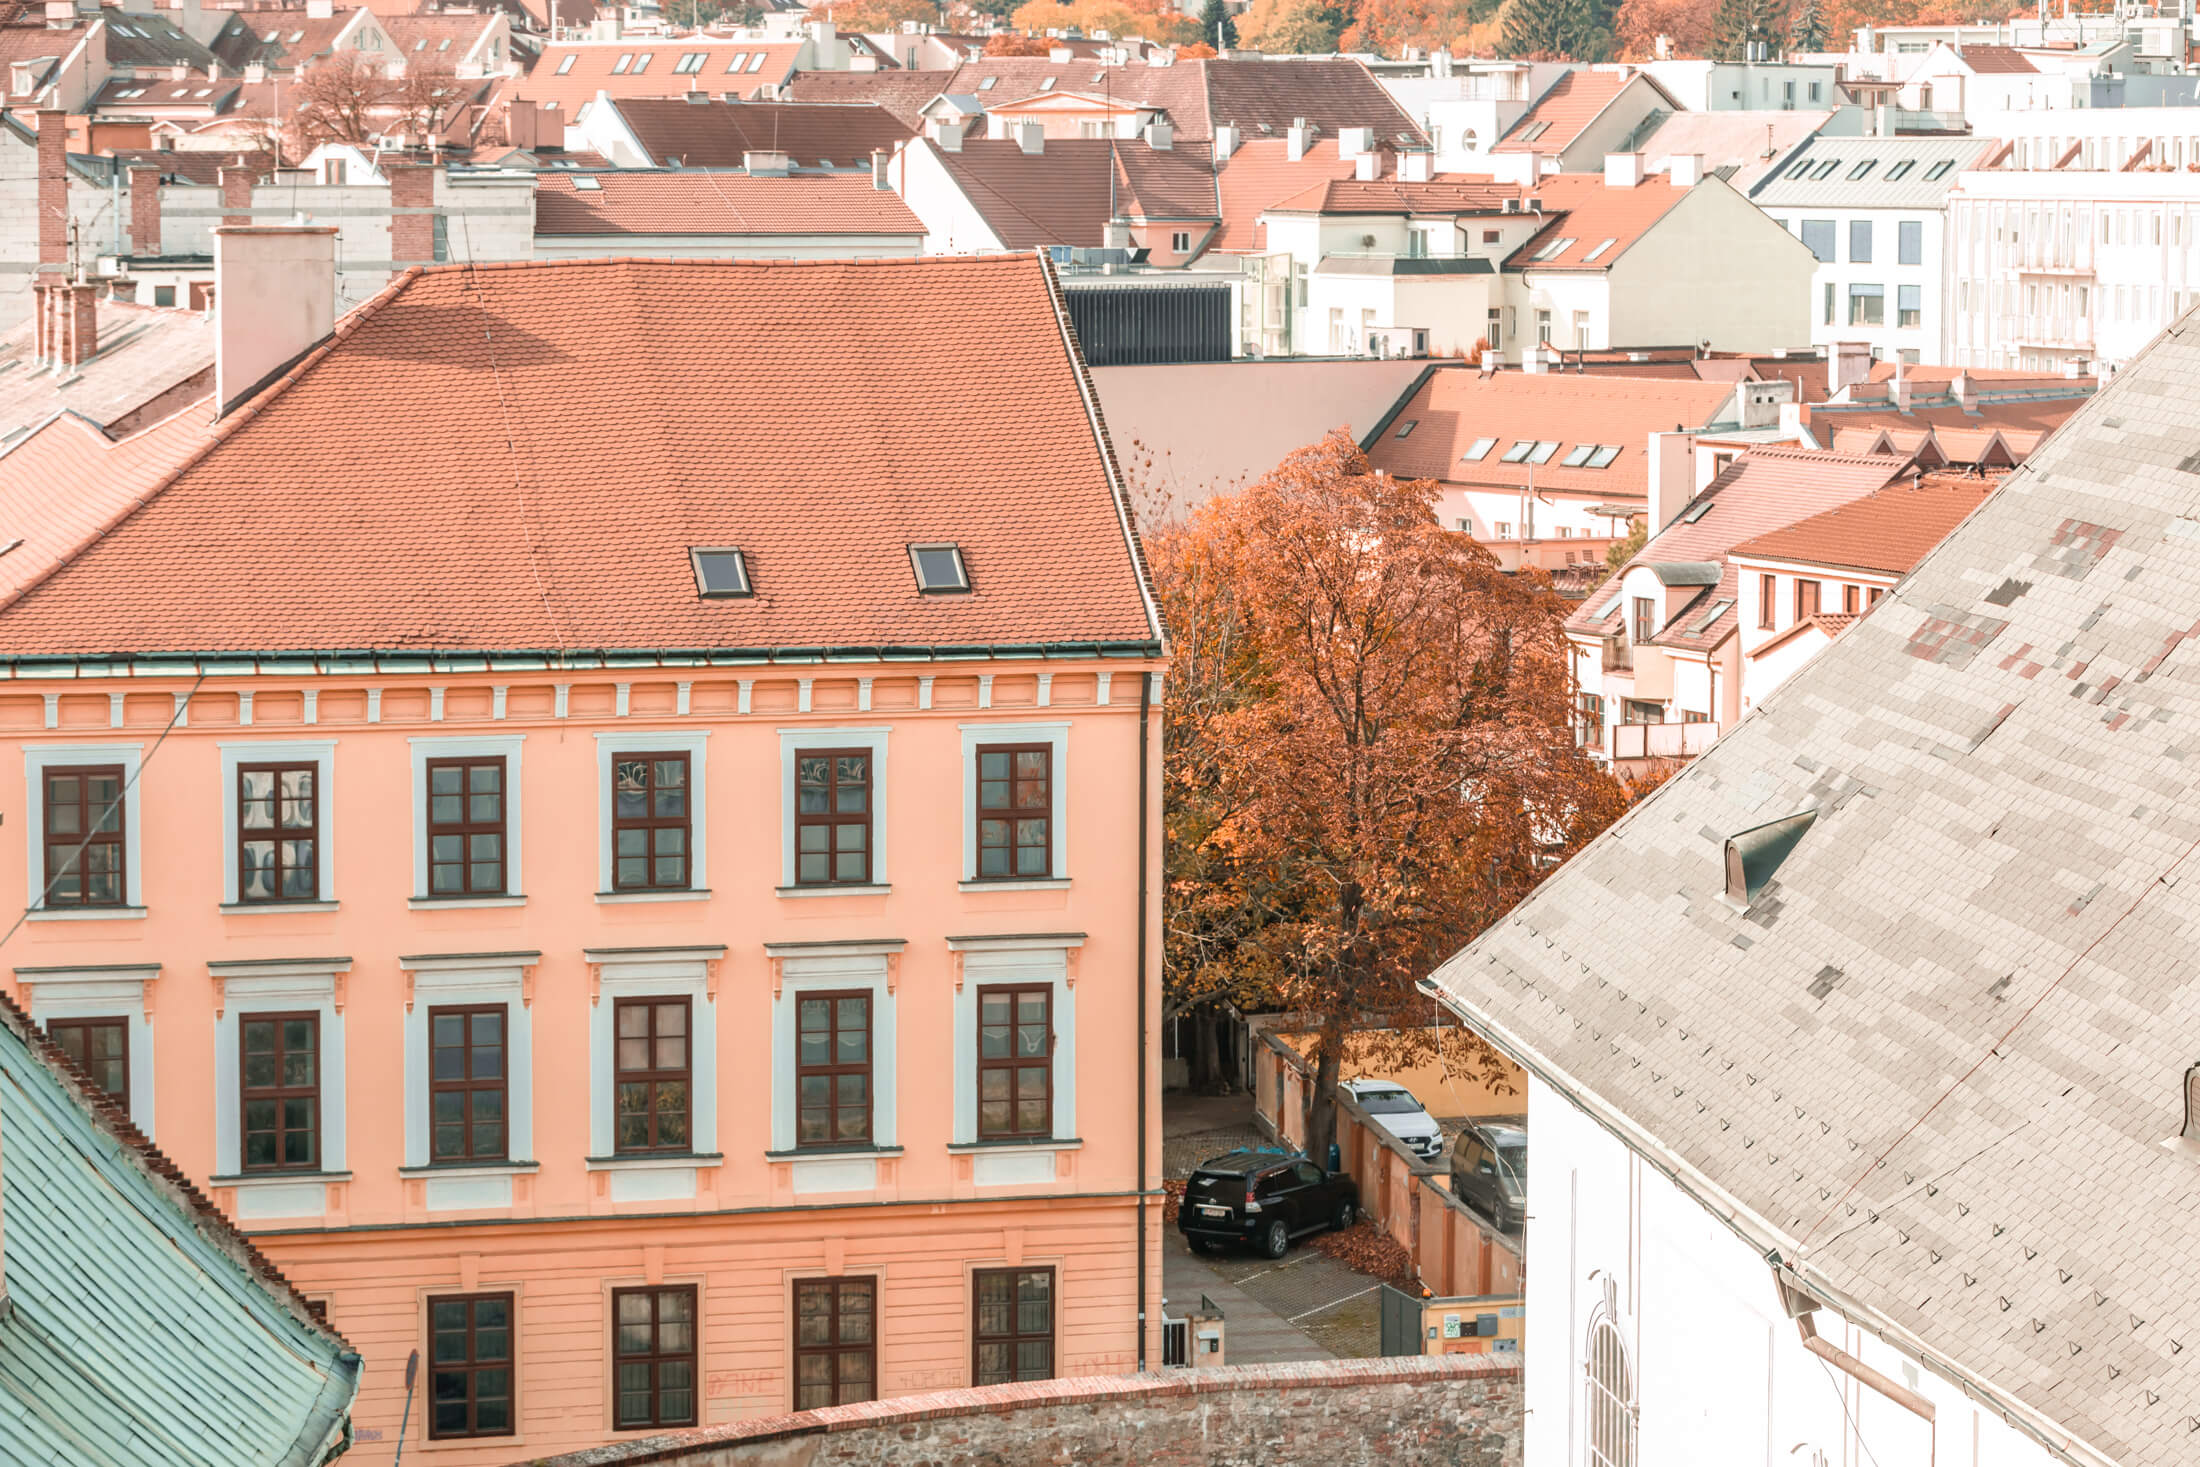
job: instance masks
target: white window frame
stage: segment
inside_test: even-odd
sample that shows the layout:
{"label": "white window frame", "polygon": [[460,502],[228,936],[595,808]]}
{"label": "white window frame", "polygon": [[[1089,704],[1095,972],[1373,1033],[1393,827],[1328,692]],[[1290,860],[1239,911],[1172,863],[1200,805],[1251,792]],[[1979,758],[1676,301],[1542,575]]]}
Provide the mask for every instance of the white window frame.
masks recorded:
{"label": "white window frame", "polygon": [[[413,835],[412,895],[408,904],[413,909],[520,906],[526,902],[522,866],[521,811],[523,735],[466,737],[410,738]],[[495,758],[502,757],[505,762],[504,790],[506,891],[504,895],[434,896],[429,885],[427,764],[430,760]]]}
{"label": "white window frame", "polygon": [[29,990],[28,1007],[32,1019],[42,1031],[52,1019],[124,1017],[126,1021],[132,1123],[149,1139],[156,1137],[154,1047],[145,987],[160,976],[159,963],[134,965],[66,967],[18,967],[14,971],[18,986]]}
{"label": "white window frame", "polygon": [[[886,892],[890,887],[888,823],[888,750],[890,729],[884,726],[779,728],[782,858],[778,895],[785,897],[815,897]],[[861,885],[798,885],[796,878],[797,803],[796,755],[799,749],[866,749],[871,758],[871,882]]]}
{"label": "white window frame", "polygon": [[[1070,724],[1066,721],[960,724],[960,754],[962,769],[962,891],[1067,889],[1071,883],[1066,795],[1069,769],[1068,746]],[[1051,875],[1046,878],[978,879],[978,797],[977,750],[980,745],[1046,743],[1050,749],[1050,797]]]}
{"label": "white window frame", "polygon": [[[209,973],[222,987],[215,1036],[215,1185],[237,1188],[236,1210],[241,1219],[318,1216],[326,1212],[325,1183],[349,1179],[346,1140],[344,1016],[337,985],[353,966],[349,957],[303,960],[208,962]],[[313,1171],[245,1173],[241,1161],[241,1014],[308,1011],[318,1014],[318,1066],[321,1164]]]}
{"label": "white window frame", "polygon": [[[1047,1152],[1080,1147],[1076,1117],[1076,1026],[1075,987],[1070,968],[1071,957],[1085,943],[1084,933],[948,938],[948,944],[959,960],[959,975],[953,1005],[953,1111],[951,1149],[982,1153]],[[1054,1046],[1050,1062],[1052,1105],[1049,1136],[1045,1139],[984,1141],[977,1135],[977,1040],[979,988],[1012,985],[1049,985]],[[1051,1160],[1036,1172],[1010,1172],[997,1181],[1052,1181],[1054,1176]]]}
{"label": "white window frame", "polygon": [[[142,886],[142,847],[138,781],[143,755],[142,742],[87,744],[33,744],[25,746],[26,805],[24,819],[27,852],[25,905],[31,921],[144,918],[147,904]],[[125,907],[44,907],[43,783],[46,769],[78,765],[120,765],[124,775]]]}
{"label": "white window frame", "polygon": [[[337,741],[332,740],[226,741],[220,742],[222,834],[223,911],[228,914],[337,910],[338,900],[335,879],[335,785],[333,769]],[[238,861],[238,770],[248,764],[314,762],[315,766],[317,898],[312,901],[240,902]]]}
{"label": "white window frame", "polygon": [[[875,1156],[899,1153],[896,1059],[897,1020],[894,972],[905,942],[893,940],[879,942],[766,944],[766,954],[779,970],[772,1010],[772,1060],[770,1122],[772,1159],[794,1164],[794,1190],[869,1190],[875,1186]],[[868,990],[872,1006],[872,1074],[873,1146],[864,1149],[803,1151],[797,1148],[795,1090],[799,997],[819,990]],[[822,1181],[807,1185],[805,1173]]]}
{"label": "white window frame", "polygon": [[[589,1021],[589,1155],[585,1160],[589,1170],[687,1170],[683,1191],[678,1178],[667,1179],[674,1195],[694,1196],[694,1168],[718,1162],[718,1093],[717,1020],[711,969],[725,958],[724,946],[714,947],[586,950],[582,957],[598,973]],[[691,1150],[685,1153],[618,1155],[615,1150],[616,1054],[615,1014],[618,999],[689,999]],[[651,1183],[623,1183],[614,1178],[613,1200],[647,1200],[637,1196],[619,1196],[621,1188],[657,1191]]]}
{"label": "white window frame", "polygon": [[[708,882],[707,795],[707,742],[710,730],[621,730],[596,732],[599,821],[599,873],[595,899],[599,904],[676,900],[706,900],[711,895]],[[625,755],[656,752],[683,753],[689,757],[690,836],[690,883],[686,889],[614,891],[613,817],[614,807],[613,773],[616,760]]]}
{"label": "white window frame", "polygon": [[[474,1187],[448,1188],[448,1207],[510,1206],[510,1174],[535,1171],[532,1120],[532,1016],[527,974],[541,958],[537,952],[400,957],[399,965],[407,974],[410,997],[403,1024],[404,1086],[404,1172],[430,1179],[427,1208],[440,1211],[435,1179],[477,1183]],[[508,1160],[497,1162],[432,1164],[429,1113],[429,1010],[437,1006],[504,1004],[506,1011]],[[496,1186],[481,1187],[479,1181],[493,1182],[502,1177],[501,1202]]]}

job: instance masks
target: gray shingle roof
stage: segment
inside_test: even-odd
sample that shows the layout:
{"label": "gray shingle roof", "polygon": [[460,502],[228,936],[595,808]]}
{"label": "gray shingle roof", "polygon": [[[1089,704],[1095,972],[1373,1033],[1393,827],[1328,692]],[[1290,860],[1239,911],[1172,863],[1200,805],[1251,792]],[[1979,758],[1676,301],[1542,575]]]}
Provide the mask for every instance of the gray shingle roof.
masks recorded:
{"label": "gray shingle roof", "polygon": [[[2001,145],[1999,141],[1974,137],[1941,138],[1821,137],[1814,138],[1755,187],[1751,198],[1763,209],[1803,207],[1939,209],[1964,170]],[[1848,175],[1868,159],[1876,163],[1863,177],[1852,181]],[[1953,164],[1939,178],[1928,179],[1926,175],[1943,160]],[[1892,176],[1904,161],[1912,164],[1898,179]],[[1816,177],[1828,162],[1836,165],[1822,178]]]}
{"label": "gray shingle roof", "polygon": [[[1722,1190],[1756,1217],[1744,1229],[1797,1266],[1822,1296],[2123,1464],[2191,1462],[2200,1392],[2200,1155],[2163,1147],[2182,1124],[2181,1075],[2200,1055],[2200,983],[2191,934],[2200,917],[2200,347],[2200,321],[2189,315],[2095,398],[1860,623],[1435,977],[1474,1022],[1516,1055],[1671,1150],[1685,1185]],[[1721,902],[1723,838],[1807,807],[1821,814],[1746,915]]]}

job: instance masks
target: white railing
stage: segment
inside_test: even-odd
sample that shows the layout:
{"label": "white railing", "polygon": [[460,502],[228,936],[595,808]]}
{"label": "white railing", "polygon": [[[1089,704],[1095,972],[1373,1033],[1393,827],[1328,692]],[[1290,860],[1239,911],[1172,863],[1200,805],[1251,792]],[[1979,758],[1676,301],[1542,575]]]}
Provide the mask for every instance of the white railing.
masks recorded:
{"label": "white railing", "polygon": [[1719,724],[1708,722],[1682,722],[1678,723],[1620,723],[1612,726],[1613,744],[1612,757],[1616,760],[1655,758],[1691,758],[1707,750],[1719,735]]}

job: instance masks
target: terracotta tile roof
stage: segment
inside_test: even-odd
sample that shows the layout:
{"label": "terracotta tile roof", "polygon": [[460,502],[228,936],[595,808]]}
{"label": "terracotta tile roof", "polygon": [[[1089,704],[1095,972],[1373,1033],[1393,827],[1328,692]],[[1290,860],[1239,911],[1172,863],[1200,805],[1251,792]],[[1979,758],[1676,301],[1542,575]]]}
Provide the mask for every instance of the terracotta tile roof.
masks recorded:
{"label": "terracotta tile roof", "polygon": [[2015,447],[2014,432],[2043,435],[2054,430],[2084,407],[2091,393],[2075,393],[2063,397],[1992,400],[1982,397],[1973,409],[1964,409],[1945,396],[1928,399],[1914,398],[1910,412],[1900,412],[1892,402],[1846,405],[1821,402],[1804,405],[1802,418],[1814,437],[1825,438],[1827,432],[1860,427],[1912,430],[1927,426],[1966,429],[1998,428]]}
{"label": "terracotta tile roof", "polygon": [[1028,98],[1047,90],[1099,94],[1116,101],[1159,109],[1168,115],[1179,141],[1205,142],[1211,139],[1205,66],[1207,62],[1159,67],[1142,63],[1112,67],[1090,59],[1056,62],[1047,58],[986,58],[961,64],[952,74],[931,73],[941,79],[935,93],[975,96],[983,107],[1000,100]]}
{"label": "terracotta tile roof", "polygon": [[868,72],[804,71],[796,73],[789,83],[791,99],[805,103],[875,103],[899,119],[914,133],[922,124],[922,107],[949,89],[950,71],[890,71]]}
{"label": "terracotta tile roof", "polygon": [[495,13],[417,13],[377,17],[405,58],[428,57],[453,65],[473,49],[496,22]]}
{"label": "terracotta tile roof", "polygon": [[1999,478],[1952,474],[1928,474],[1914,478],[1905,477],[1862,498],[1733,546],[1734,555],[1904,575],[1998,486]]}
{"label": "terracotta tile roof", "polygon": [[339,10],[332,17],[314,18],[303,9],[241,11],[234,14],[210,43],[210,51],[232,74],[250,63],[260,63],[272,70],[294,71],[329,53],[342,33],[353,23],[356,10]]}
{"label": "terracotta tile roof", "polygon": [[[1605,271],[1690,192],[1655,177],[1633,187],[1608,187],[1601,174],[1546,174],[1531,193],[1542,199],[1545,213],[1562,214],[1520,246],[1506,262],[1507,270],[1560,271]],[[1544,253],[1563,239],[1572,242],[1543,258]]]}
{"label": "terracotta tile roof", "polygon": [[652,161],[663,167],[678,161],[683,167],[740,168],[747,152],[784,151],[798,167],[868,168],[873,150],[891,151],[913,135],[913,129],[884,108],[875,105],[786,102],[735,103],[633,98],[618,101],[618,112]]}
{"label": "terracotta tile roof", "polygon": [[868,174],[759,177],[723,172],[612,172],[585,176],[598,185],[593,190],[575,187],[582,176],[555,170],[537,176],[535,236],[714,235],[880,235],[921,237],[926,229],[896,193],[874,187]]}
{"label": "terracotta tile roof", "polygon": [[[1627,565],[1718,562],[1724,566],[1720,587],[1712,587],[1666,621],[1678,645],[1703,645],[1723,634],[1716,622],[1697,633],[1692,626],[1718,599],[1734,599],[1733,570],[1729,557],[1733,547],[1879,490],[1906,469],[1906,461],[1893,455],[1850,455],[1782,447],[1762,447],[1742,454],[1689,504],[1709,503],[1709,508],[1691,518],[1685,512],[1651,538]],[[1598,635],[1606,618],[1617,608],[1625,568],[1588,598],[1567,624],[1569,630]]]}
{"label": "terracotta tile roof", "polygon": [[1425,181],[1406,181],[1391,176],[1371,181],[1348,177],[1323,180],[1270,206],[1271,211],[1330,214],[1463,213],[1498,213],[1504,200],[1523,197],[1526,191],[1518,184],[1502,183],[1483,175],[1444,174]]}
{"label": "terracotta tile roof", "polygon": [[[1533,103],[1491,151],[1555,154],[1570,146],[1636,75],[1633,71],[1577,67],[1565,73]],[[1546,124],[1539,133],[1538,124]]]}
{"label": "terracotta tile roof", "polygon": [[1040,154],[1028,154],[1013,140],[967,140],[959,152],[935,148],[936,155],[1007,249],[1024,249],[1046,245],[1100,246],[1106,224],[1118,208],[1133,219],[1203,221],[1218,218],[1218,202],[1208,146],[1182,143],[1164,151],[1135,140],[1049,139]]}
{"label": "terracotta tile roof", "polygon": [[2002,73],[2035,73],[2037,69],[2028,57],[2018,50],[2009,46],[1979,44],[1961,46],[1957,50],[1964,63],[1975,73],[1983,74]]}
{"label": "terracotta tile roof", "polygon": [[0,434],[41,424],[60,410],[72,411],[98,424],[111,423],[213,365],[214,327],[204,312],[102,301],[95,307],[99,350],[66,376],[33,372],[33,323],[27,318],[0,335],[0,363],[16,363],[12,370],[0,371]]}
{"label": "terracotta tile roof", "polygon": [[[1531,482],[1530,464],[1502,462],[1515,443],[1550,441],[1559,444],[1546,461],[1531,468],[1537,491],[1628,501],[1647,495],[1646,442],[1651,432],[1708,427],[1734,395],[1729,384],[1585,374],[1502,371],[1487,375],[1463,365],[1433,368],[1366,446],[1371,465],[1401,478],[1426,478],[1457,485],[1511,488]],[[1602,469],[1563,465],[1577,445],[1617,446],[1619,453]],[[1462,459],[1484,437],[1494,442],[1472,462]],[[1416,424],[1403,439],[1397,433],[1407,422]]]}
{"label": "terracotta tile roof", "polygon": [[1262,213],[1282,199],[1300,194],[1319,182],[1353,176],[1354,160],[1339,158],[1335,138],[1316,139],[1297,163],[1288,159],[1288,143],[1283,137],[1250,139],[1242,142],[1225,162],[1218,177],[1222,224],[1211,249],[1239,253],[1261,252],[1266,248]]}
{"label": "terracotta tile roof", "polygon": [[1318,129],[1318,136],[1334,139],[1341,127],[1372,127],[1376,141],[1423,148],[1428,142],[1420,127],[1361,61],[1348,57],[1278,60],[1209,59],[1197,63],[1205,78],[1207,108],[1212,123],[1238,125],[1246,138],[1282,135],[1295,119],[1304,118]]}
{"label": "terracotta tile roof", "polygon": [[[765,262],[635,259],[433,267],[405,272],[287,375],[223,421],[211,447],[68,565],[0,610],[0,646],[23,655],[171,651],[607,649],[1151,644],[1158,640],[1128,516],[1044,258],[1025,254],[887,261]],[[748,553],[755,597],[704,601],[694,593],[689,546],[736,545]],[[906,546],[935,540],[962,546],[975,594],[919,595]]]}
{"label": "terracotta tile roof", "polygon": [[1754,660],[1806,635],[1814,633],[1822,635],[1829,641],[1862,617],[1866,613],[1830,613],[1820,612],[1794,622],[1789,627],[1756,646],[1747,654]]}
{"label": "terracotta tile roof", "polygon": [[[545,45],[530,71],[510,89],[512,98],[556,107],[568,123],[601,91],[616,99],[681,97],[694,90],[718,97],[731,92],[745,98],[787,80],[800,54],[801,43],[740,42],[691,36],[687,37],[631,37],[617,41],[554,42]],[[699,52],[705,54],[700,69],[689,74],[677,70],[684,57]],[[644,54],[652,58],[639,73],[634,68]],[[615,73],[621,57],[629,58],[625,69]]]}
{"label": "terracotta tile roof", "polygon": [[64,410],[0,453],[0,544],[17,543],[0,558],[0,597],[11,595],[64,561],[158,485],[212,436],[211,406],[203,400],[122,441],[111,440],[95,422]]}

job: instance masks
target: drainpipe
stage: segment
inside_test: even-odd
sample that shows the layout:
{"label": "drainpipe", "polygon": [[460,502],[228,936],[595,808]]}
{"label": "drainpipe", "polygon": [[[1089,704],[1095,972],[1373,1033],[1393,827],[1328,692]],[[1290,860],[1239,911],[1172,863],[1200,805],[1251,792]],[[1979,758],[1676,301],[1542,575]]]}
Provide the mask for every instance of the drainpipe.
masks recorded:
{"label": "drainpipe", "polygon": [[1139,706],[1138,863],[1137,959],[1136,964],[1138,1041],[1137,1082],[1137,1368],[1141,1373],[1148,1369],[1146,1300],[1148,1285],[1148,1265],[1146,1248],[1147,1206],[1148,947],[1150,724],[1153,673],[1141,669]]}

